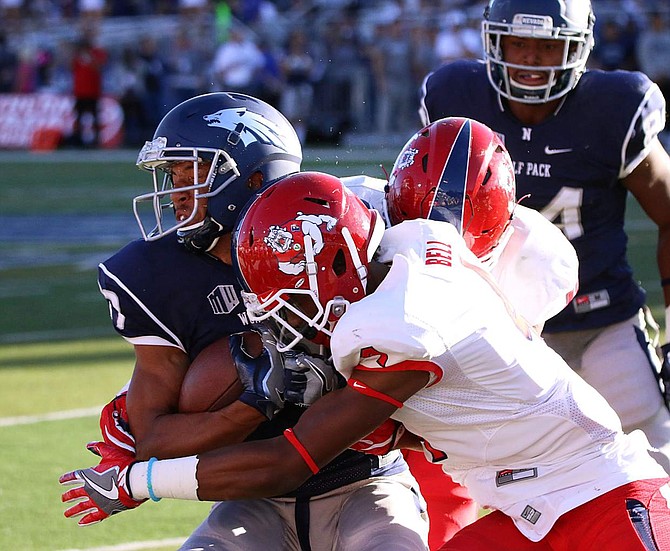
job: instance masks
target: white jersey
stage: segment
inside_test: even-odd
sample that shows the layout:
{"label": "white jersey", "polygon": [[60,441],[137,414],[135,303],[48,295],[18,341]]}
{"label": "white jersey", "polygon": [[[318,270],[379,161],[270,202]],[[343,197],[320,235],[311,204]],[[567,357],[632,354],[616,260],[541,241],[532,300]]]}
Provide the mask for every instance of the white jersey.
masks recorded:
{"label": "white jersey", "polygon": [[[510,226],[490,259],[485,265],[492,275],[519,315],[523,316],[531,325],[539,326],[565,308],[576,292],[578,283],[578,259],[573,246],[560,230],[536,211],[517,204]],[[390,226],[384,192],[385,180],[364,176],[341,177],[343,184],[370,206],[382,214],[386,225]]]}
{"label": "white jersey", "polygon": [[487,264],[494,279],[515,308],[531,325],[538,326],[564,309],[576,293],[578,286],[578,259],[574,248],[570,242],[558,228],[537,211],[517,205],[508,231],[499,245],[494,249],[492,259]]}
{"label": "white jersey", "polygon": [[393,262],[389,273],[376,291],[350,306],[335,328],[330,344],[335,366],[347,379],[358,364],[367,369],[383,369],[413,359],[412,369],[428,369],[432,376],[430,384],[406,401],[392,417],[425,440],[426,455],[466,488],[480,505],[501,510],[511,517],[521,532],[532,541],[540,541],[562,513],[630,481],[664,476],[664,471],[647,453],[648,442],[640,431],[624,436],[617,416],[604,399],[588,385],[518,316],[481,263],[470,252],[454,227],[440,222],[413,219],[387,230],[380,248],[380,260]]}
{"label": "white jersey", "polygon": [[351,191],[368,205],[368,207],[376,210],[381,214],[387,228],[391,226],[385,199],[385,187],[387,182],[382,179],[370,177],[363,175],[344,177],[340,178],[341,182]]}

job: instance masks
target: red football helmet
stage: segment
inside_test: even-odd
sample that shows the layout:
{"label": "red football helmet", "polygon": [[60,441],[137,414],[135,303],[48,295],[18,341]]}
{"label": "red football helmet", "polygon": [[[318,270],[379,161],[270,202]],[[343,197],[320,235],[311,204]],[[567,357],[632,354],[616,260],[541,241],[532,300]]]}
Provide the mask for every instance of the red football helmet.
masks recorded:
{"label": "red football helmet", "polygon": [[393,226],[405,220],[421,218],[450,222],[458,228],[471,251],[480,258],[486,258],[499,242],[512,217],[515,204],[515,178],[512,162],[502,140],[487,126],[472,119],[452,117],[438,120],[418,131],[406,144],[396,160],[389,179],[386,196],[390,220]]}
{"label": "red football helmet", "polygon": [[376,211],[370,210],[334,176],[315,172],[302,172],[282,179],[259,193],[244,213],[233,235],[233,260],[241,282],[248,292],[242,293],[251,322],[273,320],[279,329],[278,351],[289,350],[305,337],[317,344],[328,344],[333,325],[344,313],[349,303],[358,301],[366,295],[368,265],[381,240],[384,229],[383,221]]}

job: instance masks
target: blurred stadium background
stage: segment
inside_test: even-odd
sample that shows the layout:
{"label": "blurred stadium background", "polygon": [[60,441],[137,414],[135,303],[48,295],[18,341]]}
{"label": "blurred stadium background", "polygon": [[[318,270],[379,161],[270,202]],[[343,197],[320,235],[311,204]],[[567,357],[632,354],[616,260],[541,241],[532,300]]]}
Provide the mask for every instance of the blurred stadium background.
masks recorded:
{"label": "blurred stadium background", "polygon": [[[302,81],[312,99],[296,112],[293,122],[303,126],[306,168],[343,176],[357,174],[384,177],[402,144],[418,126],[415,93],[425,73],[450,58],[480,56],[478,27],[484,2],[461,0],[275,0],[0,0],[0,344],[0,539],[0,549],[20,548],[29,551],[121,551],[174,549],[206,514],[208,504],[177,502],[145,505],[131,514],[118,516],[94,528],[81,529],[63,518],[57,475],[95,460],[83,447],[98,434],[96,410],[126,381],[132,370],[132,349],[113,332],[96,280],[96,265],[139,234],[131,209],[132,197],[147,190],[151,182],[134,165],[138,146],[150,137],[159,118],[185,96],[224,88],[215,58],[236,29],[262,53],[263,62],[254,71],[254,86],[244,89],[282,108],[295,77],[287,67],[289,37],[301,30],[312,59],[309,73]],[[670,8],[667,1],[595,0],[598,46],[591,59],[591,67],[642,69],[636,46],[657,11],[666,26]],[[98,144],[85,133],[75,136],[72,57],[83,36],[104,50],[107,60],[102,70],[101,133]],[[661,320],[662,302],[655,259],[656,233],[653,225],[632,200],[628,211],[629,255],[657,318]]]}

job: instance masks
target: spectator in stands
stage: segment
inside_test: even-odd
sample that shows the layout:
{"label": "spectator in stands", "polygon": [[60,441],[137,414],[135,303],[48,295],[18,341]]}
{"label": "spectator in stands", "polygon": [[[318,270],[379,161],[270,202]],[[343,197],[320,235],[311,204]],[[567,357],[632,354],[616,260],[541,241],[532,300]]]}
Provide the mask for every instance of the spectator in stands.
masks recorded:
{"label": "spectator in stands", "polygon": [[154,36],[146,35],[140,39],[138,50],[139,58],[143,66],[142,72],[144,89],[143,105],[149,130],[155,127],[169,110],[166,100],[166,88],[167,67],[160,50],[157,40]]}
{"label": "spectator in stands", "polygon": [[667,103],[670,103],[670,28],[667,20],[663,13],[659,11],[650,13],[649,26],[641,32],[636,48],[637,62],[641,71],[647,74],[651,80],[655,81],[659,86]]}
{"label": "spectator in stands", "polygon": [[323,63],[323,76],[316,85],[315,98],[319,103],[315,106],[316,116],[314,122],[323,129],[324,138],[335,138],[345,131],[354,128],[358,131],[366,130],[369,122],[366,117],[369,103],[369,83],[370,71],[366,49],[357,30],[357,22],[354,14],[342,13],[329,22],[322,38],[324,50],[319,62]]}
{"label": "spectator in stands", "polygon": [[0,93],[9,93],[13,91],[18,65],[18,55],[9,45],[5,32],[0,31]]}
{"label": "spectator in stands", "polygon": [[313,90],[312,76],[315,66],[315,61],[311,53],[306,34],[302,29],[296,29],[290,34],[285,54],[281,62],[281,68],[285,84],[280,101],[280,110],[287,118],[294,128],[302,144],[304,144],[306,138],[309,118],[312,110]]}
{"label": "spectator in stands", "polygon": [[264,62],[263,55],[253,39],[246,36],[242,30],[233,26],[230,30],[228,40],[220,45],[215,54],[212,66],[213,90],[232,90],[253,95],[255,84],[254,80],[256,73],[262,66]]}
{"label": "spectator in stands", "polygon": [[41,92],[50,92],[58,94],[70,94],[72,90],[72,72],[70,67],[72,56],[72,44],[64,40],[58,43],[53,49],[46,52],[41,57],[43,64],[38,68],[39,82],[38,87]]}
{"label": "spectator in stands", "polygon": [[29,45],[24,45],[19,51],[13,91],[17,93],[32,93],[36,91],[37,87],[37,76],[36,53],[35,48]]}
{"label": "spectator in stands", "polygon": [[261,54],[263,62],[257,70],[254,78],[255,84],[255,97],[259,98],[273,106],[278,106],[280,101],[284,84],[280,62],[282,55],[279,48],[268,38],[261,38],[258,46]]}
{"label": "spectator in stands", "polygon": [[260,34],[267,26],[275,24],[279,15],[278,10],[274,2],[267,0],[230,0],[229,3],[234,17],[244,25],[251,28]]}
{"label": "spectator in stands", "polygon": [[429,21],[424,25],[412,25],[410,29],[410,38],[412,58],[412,71],[413,89],[418,90],[423,80],[428,73],[434,70],[438,67],[438,59],[436,54],[434,45],[438,29],[437,25]]}
{"label": "spectator in stands", "polygon": [[196,19],[207,14],[209,6],[208,0],[178,0],[178,11],[182,17],[185,17],[189,19]]}
{"label": "spectator in stands", "polygon": [[438,34],[435,41],[435,53],[440,63],[442,64],[459,59],[470,58],[480,58],[482,54],[481,40],[479,30],[471,26],[465,14],[459,10],[452,10],[445,15],[442,29]]}
{"label": "spectator in stands", "polygon": [[78,0],[77,5],[80,19],[84,24],[95,25],[99,25],[103,17],[106,10],[106,4],[105,0]]}
{"label": "spectator in stands", "polygon": [[206,91],[206,85],[203,68],[209,62],[205,49],[201,47],[201,44],[193,40],[189,34],[189,29],[180,28],[167,53],[166,62],[168,97],[167,101],[168,107],[176,106],[187,99],[200,94]]}
{"label": "spectator in stands", "polygon": [[75,112],[74,141],[75,145],[87,147],[97,146],[99,142],[99,103],[102,96],[102,72],[108,58],[108,52],[103,48],[96,45],[91,31],[85,31],[76,44],[72,61],[73,94],[75,99]]}
{"label": "spectator in stands", "polygon": [[144,108],[146,92],[145,88],[144,65],[135,48],[128,46],[122,50],[120,62],[116,64],[110,79],[115,87],[114,92],[122,108],[124,117],[124,146],[135,147],[141,145],[149,134],[151,126]]}
{"label": "spectator in stands", "polygon": [[600,33],[600,37],[596,39],[590,66],[605,70],[614,70],[618,69],[633,70],[635,67],[635,57],[634,42],[622,23],[613,18],[609,18],[604,22]]}
{"label": "spectator in stands", "polygon": [[374,80],[376,88],[376,130],[383,135],[390,133],[406,133],[411,129],[420,127],[419,120],[414,108],[416,102],[414,82],[412,76],[412,55],[407,26],[403,23],[403,19],[399,18],[385,25],[380,25],[377,29],[376,37],[371,46],[370,51]]}
{"label": "spectator in stands", "polygon": [[15,29],[21,26],[21,20],[23,9],[23,0],[0,0],[0,16],[3,21],[3,26],[8,29],[10,28]]}

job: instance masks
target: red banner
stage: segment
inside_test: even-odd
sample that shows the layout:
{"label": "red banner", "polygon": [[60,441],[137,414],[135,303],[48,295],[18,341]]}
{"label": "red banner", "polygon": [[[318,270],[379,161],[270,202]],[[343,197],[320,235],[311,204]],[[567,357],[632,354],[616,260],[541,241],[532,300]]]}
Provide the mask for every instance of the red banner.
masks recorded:
{"label": "red banner", "polygon": [[[74,98],[70,96],[47,93],[35,94],[0,94],[0,149],[49,149],[49,135],[52,141],[60,141],[72,135],[75,117],[74,112]],[[118,101],[110,97],[103,97],[100,103],[100,121],[101,127],[100,136],[101,146],[105,148],[116,148],[122,143],[123,129],[123,111]]]}

